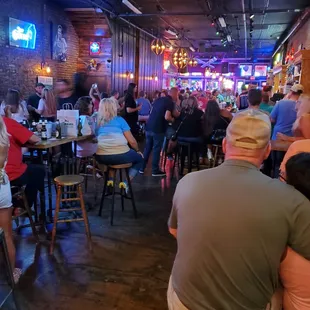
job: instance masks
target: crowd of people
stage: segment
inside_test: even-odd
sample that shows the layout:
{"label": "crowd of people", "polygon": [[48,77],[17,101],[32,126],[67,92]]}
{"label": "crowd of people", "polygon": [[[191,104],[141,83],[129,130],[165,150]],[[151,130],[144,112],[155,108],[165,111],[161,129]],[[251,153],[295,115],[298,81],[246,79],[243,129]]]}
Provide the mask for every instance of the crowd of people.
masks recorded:
{"label": "crowd of people", "polygon": [[[43,166],[23,163],[22,147],[28,143],[33,144],[39,142],[40,138],[20,123],[26,120],[38,122],[41,117],[51,122],[56,122],[58,109],[78,109],[83,132],[89,139],[78,143],[77,156],[83,158],[95,155],[98,163],[109,165],[133,163],[128,176],[133,179],[138,173],[144,174],[152,153],[152,177],[164,177],[167,173],[160,168],[161,154],[171,153],[169,158],[173,159],[173,148],[167,148],[170,140],[190,143],[198,151],[203,162],[213,160],[212,145],[221,146],[225,157],[224,163],[216,168],[186,175],[178,184],[169,221],[169,230],[178,240],[178,250],[169,286],[168,301],[170,309],[265,309],[268,304],[276,306],[280,299],[272,296],[278,289],[278,272],[284,287],[284,309],[309,309],[310,288],[303,282],[310,273],[310,235],[310,98],[303,93],[303,85],[295,84],[287,95],[272,94],[272,87],[267,86],[262,89],[244,86],[240,95],[235,95],[229,90],[207,92],[184,90],[173,88],[148,94],[142,90],[137,95],[137,85],[131,82],[122,96],[116,89],[109,94],[101,91],[96,83],[92,85],[88,94],[77,96],[67,80],[58,80],[54,91],[39,82],[36,86],[34,94],[24,101],[17,89],[10,89],[1,104],[0,131],[0,225],[5,231],[11,263],[15,267],[15,251],[12,238],[11,209],[12,204],[10,185],[26,186],[26,194],[29,206],[33,207],[38,191],[44,191],[45,172]],[[271,151],[270,140],[280,140],[293,142],[287,152]],[[141,123],[145,124],[145,146],[142,152],[136,139],[140,135]],[[112,186],[113,175],[112,171],[107,182]],[[17,267],[14,272],[16,279],[21,274]],[[302,267],[305,276],[297,276]]]}

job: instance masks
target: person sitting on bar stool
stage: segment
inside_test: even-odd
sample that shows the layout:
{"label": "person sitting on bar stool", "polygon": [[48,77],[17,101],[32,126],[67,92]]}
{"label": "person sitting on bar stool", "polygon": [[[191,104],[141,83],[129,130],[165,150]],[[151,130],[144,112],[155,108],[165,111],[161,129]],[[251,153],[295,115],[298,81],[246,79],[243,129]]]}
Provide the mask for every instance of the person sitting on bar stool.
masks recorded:
{"label": "person sitting on bar stool", "polygon": [[232,118],[232,114],[225,109],[220,109],[219,104],[214,100],[208,100],[207,107],[204,116],[204,125],[203,125],[205,141],[208,146],[207,151],[207,156],[209,161],[213,159],[213,156],[211,148],[213,144],[217,145],[221,145],[223,139],[226,135],[226,130]]}
{"label": "person sitting on bar stool", "polygon": [[[12,231],[12,198],[9,179],[5,170],[8,156],[9,146],[10,146],[9,137],[5,123],[0,115],[0,228],[2,228],[4,232],[7,245],[10,262],[13,269],[15,265],[15,247],[13,242]],[[21,270],[16,267],[13,271],[14,281],[17,282],[21,274]]]}
{"label": "person sitting on bar stool", "polygon": [[[111,98],[101,100],[99,106],[99,110],[97,114],[97,120],[96,133],[98,141],[98,148],[95,156],[98,163],[106,165],[117,165],[129,163],[133,163],[129,173],[130,179],[133,179],[137,174],[143,163],[143,156],[139,149],[138,144],[132,134],[129,126],[123,118],[117,115],[117,105],[115,100]],[[111,186],[112,177],[110,176],[109,183]],[[126,192],[128,188],[126,181],[125,183],[126,187]],[[131,150],[128,145],[128,143],[131,147]]]}
{"label": "person sitting on bar stool", "polygon": [[22,146],[27,143],[34,144],[40,141],[40,138],[11,118],[12,114],[14,111],[14,107],[7,105],[5,109],[6,116],[3,118],[9,135],[10,145],[8,155],[8,161],[6,167],[6,171],[12,186],[21,186],[26,185],[25,192],[28,202],[29,208],[31,208],[36,200],[38,190],[43,192],[44,188],[45,168],[41,165],[33,165],[35,164],[26,165],[22,159]]}
{"label": "person sitting on bar stool", "polygon": [[94,140],[95,134],[95,122],[92,116],[93,108],[93,102],[91,98],[87,96],[83,96],[85,97],[80,97],[74,107],[75,110],[79,110],[79,117],[83,126],[82,131],[83,136],[92,136],[88,140],[77,142],[77,157],[82,158],[90,157],[94,155],[97,149],[97,142],[95,138]]}

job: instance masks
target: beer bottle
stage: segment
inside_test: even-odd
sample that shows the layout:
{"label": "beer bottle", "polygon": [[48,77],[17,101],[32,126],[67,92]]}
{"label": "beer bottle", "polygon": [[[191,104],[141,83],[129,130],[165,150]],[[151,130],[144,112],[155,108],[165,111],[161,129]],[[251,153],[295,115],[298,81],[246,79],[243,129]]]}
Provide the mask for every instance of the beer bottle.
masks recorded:
{"label": "beer bottle", "polygon": [[56,125],[56,139],[61,139],[62,138],[61,135],[61,126],[59,120],[57,120]]}
{"label": "beer bottle", "polygon": [[36,122],[34,120],[32,123],[32,132],[35,133],[37,132]]}
{"label": "beer bottle", "polygon": [[82,128],[83,126],[82,125],[81,118],[79,118],[78,129],[77,127],[78,131],[78,135],[79,137],[83,135],[82,132]]}
{"label": "beer bottle", "polygon": [[47,131],[45,123],[42,124],[41,135],[41,140],[43,141],[47,141]]}

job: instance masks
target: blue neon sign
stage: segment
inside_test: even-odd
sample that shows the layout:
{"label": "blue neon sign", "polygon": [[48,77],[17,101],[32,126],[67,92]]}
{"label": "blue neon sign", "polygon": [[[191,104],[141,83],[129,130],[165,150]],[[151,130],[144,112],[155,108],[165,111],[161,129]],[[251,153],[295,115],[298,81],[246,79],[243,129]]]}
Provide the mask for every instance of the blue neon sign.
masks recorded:
{"label": "blue neon sign", "polygon": [[90,55],[99,55],[101,51],[101,46],[99,42],[90,42]]}
{"label": "blue neon sign", "polygon": [[22,48],[31,49],[35,49],[37,32],[35,24],[27,22],[12,18],[9,18],[9,42],[10,46],[20,47]]}

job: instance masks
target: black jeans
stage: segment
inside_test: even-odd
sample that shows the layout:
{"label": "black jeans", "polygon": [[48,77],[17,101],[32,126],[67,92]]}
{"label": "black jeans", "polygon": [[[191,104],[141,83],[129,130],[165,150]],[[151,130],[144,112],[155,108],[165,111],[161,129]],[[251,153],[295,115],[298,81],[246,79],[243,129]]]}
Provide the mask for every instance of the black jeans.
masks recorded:
{"label": "black jeans", "polygon": [[37,192],[39,191],[43,192],[44,190],[44,186],[45,170],[43,165],[35,165],[29,164],[31,165],[28,165],[26,170],[20,177],[16,179],[11,181],[11,185],[16,186],[21,186],[26,185],[25,192],[27,199],[29,207],[31,208],[36,200],[37,196]]}
{"label": "black jeans", "polygon": [[285,152],[281,151],[273,151],[272,154],[273,165],[274,171],[274,178],[279,178],[280,171],[280,167],[285,155]]}

